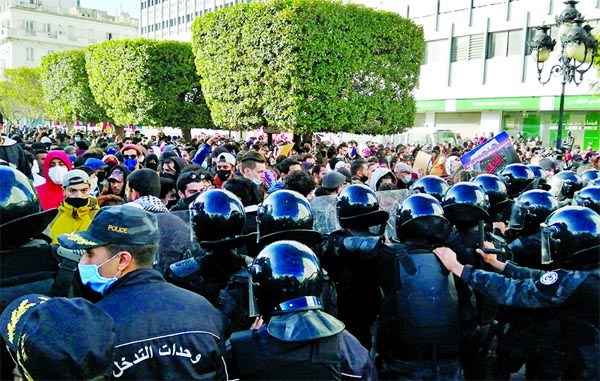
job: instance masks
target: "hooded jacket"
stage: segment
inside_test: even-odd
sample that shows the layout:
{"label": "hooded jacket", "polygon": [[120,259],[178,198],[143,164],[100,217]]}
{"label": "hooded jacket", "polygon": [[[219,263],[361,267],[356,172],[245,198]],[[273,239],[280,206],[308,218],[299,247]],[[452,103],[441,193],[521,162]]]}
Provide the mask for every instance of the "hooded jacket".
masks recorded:
{"label": "hooded jacket", "polygon": [[62,234],[66,234],[76,232],[87,230],[99,208],[96,198],[89,197],[87,205],[82,207],[76,208],[64,201],[60,204],[58,214],[48,227],[50,231],[53,244],[58,244],[57,237]]}
{"label": "hooded jacket", "polygon": [[396,185],[397,181],[397,179],[393,172],[390,169],[386,168],[377,168],[371,175],[369,182],[369,187],[376,191],[380,184],[379,183],[382,178],[386,175],[391,175],[393,184]]}
{"label": "hooded jacket", "polygon": [[47,183],[45,183],[36,187],[42,209],[46,210],[58,207],[65,197],[62,188],[62,184],[55,184],[49,176],[50,161],[57,158],[63,161],[66,165],[69,171],[73,168],[70,159],[64,151],[55,150],[49,152],[43,163],[43,173]]}
{"label": "hooded jacket", "polygon": [[127,178],[130,173],[129,169],[123,164],[118,164],[110,169],[106,174],[105,178],[104,186],[100,193],[102,195],[107,195],[114,194],[111,188],[108,180],[110,176],[117,167],[123,172],[123,187],[121,191],[117,196],[121,197],[126,200],[125,187],[127,183]]}

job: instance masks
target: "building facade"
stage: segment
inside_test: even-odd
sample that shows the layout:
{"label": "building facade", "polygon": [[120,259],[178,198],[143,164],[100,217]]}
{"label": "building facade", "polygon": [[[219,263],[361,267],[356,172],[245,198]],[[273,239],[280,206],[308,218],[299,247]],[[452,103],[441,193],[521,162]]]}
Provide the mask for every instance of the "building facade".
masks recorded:
{"label": "building facade", "polygon": [[[426,43],[425,55],[421,68],[419,85],[415,92],[417,111],[414,125],[436,127],[453,130],[465,138],[483,134],[496,134],[504,130],[515,136],[519,131],[530,137],[540,136],[545,144],[552,144],[556,137],[561,84],[560,78],[552,78],[545,86],[539,83],[536,63],[528,53],[528,41],[532,39],[535,27],[544,24],[552,26],[550,33],[556,39],[555,17],[566,7],[561,0],[344,0],[345,3],[361,3],[376,9],[392,11],[412,20],[423,27]],[[190,30],[194,18],[211,11],[251,0],[141,0],[140,36],[161,39],[191,40]],[[564,129],[572,132],[578,144],[600,149],[600,98],[592,96],[592,83],[598,80],[597,72],[593,66],[585,75],[581,85],[567,84],[565,94]],[[581,0],[576,8],[586,17],[586,22],[595,27],[600,27],[600,0]],[[543,80],[549,76],[550,67],[558,63],[559,42],[546,63],[542,74]]]}
{"label": "building facade", "polygon": [[113,39],[134,38],[138,36],[138,20],[130,18],[127,13],[123,13],[119,16],[110,16],[104,11],[79,7],[79,0],[0,0],[0,78],[3,78],[4,70],[8,68],[39,66],[43,57],[54,52],[58,51],[84,48],[89,45]]}

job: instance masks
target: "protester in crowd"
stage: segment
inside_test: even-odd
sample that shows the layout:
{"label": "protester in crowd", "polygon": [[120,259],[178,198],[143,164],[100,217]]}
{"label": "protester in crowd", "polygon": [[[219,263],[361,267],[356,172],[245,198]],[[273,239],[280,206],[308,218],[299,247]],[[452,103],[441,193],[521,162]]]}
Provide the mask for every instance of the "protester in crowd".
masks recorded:
{"label": "protester in crowd", "polygon": [[103,190],[101,191],[101,195],[106,195],[113,194],[118,196],[126,200],[125,187],[127,178],[130,172],[124,164],[118,164],[109,170]]}
{"label": "protester in crowd", "polygon": [[236,163],[236,159],[231,153],[225,152],[218,155],[216,162],[216,176],[214,177],[214,181],[215,187],[219,189],[223,188],[224,183],[229,180],[236,177],[235,171]]}
{"label": "protester in crowd", "polygon": [[52,222],[49,224],[47,229],[51,237],[54,244],[58,243],[58,235],[76,232],[86,230],[99,209],[96,199],[90,196],[91,185],[90,184],[90,179],[86,172],[80,169],[74,169],[66,173],[63,179],[62,187],[65,198],[60,204],[58,208],[59,212]]}
{"label": "protester in crowd", "polygon": [[62,188],[63,184],[63,178],[67,172],[71,170],[72,166],[70,160],[64,152],[56,150],[57,151],[50,151],[46,157],[43,166],[43,171],[46,179],[45,183],[37,187],[36,190],[40,198],[40,203],[43,209],[46,210],[58,207],[60,203],[64,200],[65,196]]}

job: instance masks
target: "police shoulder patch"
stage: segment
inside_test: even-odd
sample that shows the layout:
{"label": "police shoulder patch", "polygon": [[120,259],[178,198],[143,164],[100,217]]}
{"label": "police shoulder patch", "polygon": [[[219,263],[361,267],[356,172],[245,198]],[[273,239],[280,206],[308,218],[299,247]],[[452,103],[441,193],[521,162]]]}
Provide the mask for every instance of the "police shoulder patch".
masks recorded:
{"label": "police shoulder patch", "polygon": [[548,295],[554,295],[557,291],[562,280],[566,274],[565,270],[560,270],[549,271],[544,273],[540,277],[535,283],[537,289],[542,293]]}
{"label": "police shoulder patch", "polygon": [[544,285],[549,285],[553,284],[557,281],[559,277],[557,272],[553,271],[549,271],[544,274],[540,277],[540,283]]}

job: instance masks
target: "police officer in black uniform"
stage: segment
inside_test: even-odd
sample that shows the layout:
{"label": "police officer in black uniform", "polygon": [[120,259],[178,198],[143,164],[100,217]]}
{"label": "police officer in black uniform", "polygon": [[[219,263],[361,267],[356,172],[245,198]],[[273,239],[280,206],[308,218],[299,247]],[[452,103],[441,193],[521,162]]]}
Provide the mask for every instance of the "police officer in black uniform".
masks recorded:
{"label": "police officer in black uniform", "polygon": [[575,193],[583,188],[583,180],[578,174],[570,170],[565,170],[554,175],[548,182],[551,187],[550,191],[554,196],[558,198],[560,207],[561,206],[571,205]]}
{"label": "police officer in black uniform", "polygon": [[[79,258],[75,253],[65,250],[57,251],[57,247],[49,244],[50,239],[42,235],[43,231],[56,215],[57,209],[42,211],[37,193],[28,178],[18,170],[8,166],[0,166],[0,291],[0,311],[17,298],[27,294],[34,293],[56,296],[64,296],[73,295],[72,283]],[[5,345],[1,345],[2,357],[2,379],[12,379],[11,373],[14,365],[5,349]],[[58,266],[62,263],[60,271]]]}
{"label": "police officer in black uniform", "polygon": [[434,175],[426,175],[416,180],[410,188],[413,193],[423,193],[431,195],[435,197],[438,201],[442,201],[443,197],[450,187],[450,186],[445,180],[438,176]]}
{"label": "police officer in black uniform", "polygon": [[453,277],[443,267],[432,252],[435,247],[441,246],[451,232],[451,223],[445,218],[441,204],[433,196],[425,194],[414,194],[405,199],[398,207],[396,218],[396,230],[399,242],[391,245],[394,257],[388,272],[392,277],[391,281],[385,282],[383,288],[385,295],[378,324],[376,346],[379,357],[377,362],[380,379],[400,380],[433,379],[440,380],[444,379],[451,380],[463,379],[462,367],[459,362],[459,336],[458,300]]}
{"label": "police officer in black uniform", "polygon": [[235,332],[228,342],[227,360],[230,377],[248,380],[340,380],[344,378],[363,379],[374,376],[367,351],[345,328],[342,322],[324,312],[319,298],[323,285],[323,276],[318,258],[309,247],[296,241],[283,240],[269,244],[257,256],[250,269],[254,299],[260,312],[266,318],[266,324],[254,330]]}
{"label": "police officer in black uniform", "polygon": [[[560,324],[552,308],[533,310],[517,308],[505,308],[499,323],[504,329],[498,329],[504,333],[498,337],[498,346],[497,351],[499,371],[502,379],[508,380],[511,373],[518,372],[522,366],[526,365],[526,379],[560,379],[561,375],[559,352],[558,346],[559,342]],[[548,266],[541,265],[541,239],[540,226],[554,210],[558,209],[558,200],[548,191],[538,189],[524,192],[514,202],[508,225],[514,239],[509,245],[509,249],[516,263],[522,266],[537,269],[543,269]]]}
{"label": "police officer in black uniform", "polygon": [[584,206],[590,208],[600,214],[600,185],[589,185],[574,194],[573,205]]}
{"label": "police officer in black uniform", "polygon": [[[268,196],[260,205],[256,213],[257,229],[256,247],[260,250],[270,243],[280,240],[291,240],[300,242],[308,246],[314,251],[318,250],[322,242],[322,234],[313,229],[314,219],[311,204],[302,194],[291,190],[282,189],[268,195]],[[334,285],[327,272],[323,268],[324,286],[323,292],[320,296],[325,312],[337,317],[337,296]],[[253,258],[259,253],[252,254]]]}
{"label": "police officer in black uniform", "polygon": [[450,248],[439,248],[434,251],[448,269],[461,278],[471,287],[504,305],[525,308],[557,307],[556,311],[560,324],[560,348],[563,353],[563,370],[562,379],[574,380],[579,379],[596,380],[600,378],[600,298],[600,215],[589,208],[577,206],[567,206],[559,209],[552,213],[541,226],[541,255],[543,264],[552,263],[557,270],[549,271],[530,269],[517,266],[510,262],[499,261],[495,254],[487,254],[479,248],[478,253],[501,274],[476,269],[469,265],[463,265],[456,259],[456,255]]}
{"label": "police officer in black uniform", "polygon": [[[379,201],[374,191],[370,188],[361,184],[354,184],[344,188],[339,194],[336,203],[337,216],[342,229],[330,233],[324,237],[324,243],[321,249],[320,257],[324,267],[330,275],[336,286],[338,305],[338,318],[344,322],[348,331],[357,337],[361,344],[367,348],[371,348],[372,340],[371,328],[377,317],[382,297],[380,289],[381,276],[385,269],[380,260],[380,249],[385,239],[383,234],[389,215],[387,211],[380,209]],[[375,232],[370,231],[371,226],[379,230]]]}
{"label": "police officer in black uniform", "polygon": [[[482,247],[484,241],[493,241],[498,248],[506,249],[506,243],[503,238],[489,231],[488,197],[481,187],[471,182],[461,182],[452,186],[445,195],[442,203],[446,217],[454,226],[454,230],[447,239],[446,246],[450,247],[460,256],[461,260],[477,268],[484,268],[484,263],[475,250]],[[486,377],[480,372],[484,370],[493,372],[493,367],[483,367],[481,363],[487,352],[486,343],[490,336],[489,330],[493,327],[498,310],[497,305],[479,294],[475,293],[459,279],[455,279],[460,305],[460,314],[462,339],[461,348],[461,362],[465,370],[465,379],[481,379]]]}
{"label": "police officer in black uniform", "polygon": [[[248,329],[251,323],[246,306],[248,305],[247,292],[241,292],[234,297],[222,293],[231,282],[236,282],[235,275],[246,268],[253,260],[249,257],[239,254],[235,248],[244,245],[246,237],[240,235],[245,225],[245,215],[244,208],[240,200],[231,192],[221,189],[213,189],[199,195],[190,206],[192,229],[203,251],[190,258],[172,264],[167,277],[168,281],[203,296],[229,318],[231,324],[225,329],[226,334],[237,330]],[[242,287],[247,290],[247,281]]]}

